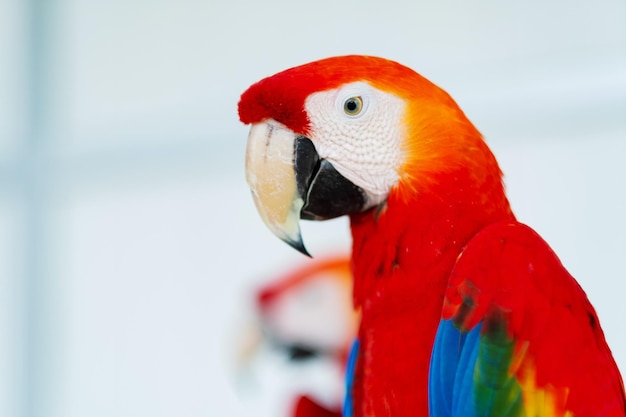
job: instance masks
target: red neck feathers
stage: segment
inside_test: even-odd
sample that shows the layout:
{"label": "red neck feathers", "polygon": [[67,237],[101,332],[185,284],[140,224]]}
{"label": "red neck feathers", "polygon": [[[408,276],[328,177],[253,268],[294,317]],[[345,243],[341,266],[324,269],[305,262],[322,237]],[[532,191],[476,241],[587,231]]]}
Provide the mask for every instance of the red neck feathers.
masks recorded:
{"label": "red neck feathers", "polygon": [[[406,117],[407,127],[406,159],[400,174],[400,181],[390,194],[385,208],[351,216],[353,239],[354,299],[362,314],[360,338],[363,358],[357,369],[357,379],[362,380],[355,387],[355,416],[376,415],[403,415],[403,410],[412,409],[414,415],[427,415],[427,393],[428,369],[433,341],[441,313],[443,296],[453,264],[467,242],[481,229],[494,222],[514,218],[505,195],[497,162],[480,135],[452,100],[434,102],[423,97],[411,100]],[[363,395],[362,387],[368,387],[367,395]]]}
{"label": "red neck feathers", "polygon": [[[377,276],[391,279],[400,271],[423,274],[427,268],[442,261],[446,266],[437,278],[445,281],[453,262],[469,239],[488,224],[513,217],[502,183],[502,174],[495,158],[479,133],[456,104],[445,92],[419,76],[412,85],[421,84],[419,92],[412,95],[404,90],[398,93],[407,99],[404,148],[405,158],[399,173],[400,181],[390,192],[385,207],[351,216],[357,277],[354,300],[359,305],[366,301],[371,294],[367,287],[377,282]],[[372,254],[362,253],[371,246]],[[420,277],[413,277],[411,281],[421,281]]]}

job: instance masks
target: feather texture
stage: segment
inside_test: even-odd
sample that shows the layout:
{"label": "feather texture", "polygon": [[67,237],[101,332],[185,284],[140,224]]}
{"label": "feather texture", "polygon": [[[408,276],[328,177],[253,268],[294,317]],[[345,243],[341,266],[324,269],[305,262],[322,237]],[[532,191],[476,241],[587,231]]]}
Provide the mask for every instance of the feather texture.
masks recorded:
{"label": "feather texture", "polygon": [[[238,110],[243,123],[257,123],[269,118],[278,121],[297,134],[315,138],[305,104],[308,97],[317,92],[341,88],[345,83],[364,82],[405,102],[403,117],[395,121],[404,135],[400,141],[402,161],[396,168],[399,180],[391,187],[384,203],[362,213],[349,212],[353,242],[354,304],[362,312],[357,346],[351,362],[345,411],[348,417],[459,416],[626,416],[623,382],[602,333],[597,316],[579,285],[567,272],[547,244],[533,230],[517,222],[505,194],[500,167],[484,139],[449,95],[409,68],[385,59],[365,56],[346,56],[325,59],[286,70],[253,85],[242,95]],[[354,137],[342,139],[358,154],[359,143],[350,142]],[[369,155],[368,163],[376,164],[378,155]]]}
{"label": "feather texture", "polygon": [[454,267],[444,303],[443,316],[437,332],[431,361],[429,401],[431,416],[543,416],[547,417],[600,415],[605,416],[623,416],[626,409],[620,375],[599,327],[595,313],[581,288],[567,272],[545,242],[531,229],[519,223],[499,223],[486,228],[471,240]]}

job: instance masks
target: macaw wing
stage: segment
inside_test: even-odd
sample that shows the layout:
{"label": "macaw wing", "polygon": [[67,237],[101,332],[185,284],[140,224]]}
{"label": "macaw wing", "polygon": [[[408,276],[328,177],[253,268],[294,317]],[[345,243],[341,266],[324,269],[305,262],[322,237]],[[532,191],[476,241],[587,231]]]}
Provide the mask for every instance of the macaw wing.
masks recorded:
{"label": "macaw wing", "polygon": [[626,402],[622,380],[605,340],[595,312],[582,289],[565,269],[549,246],[531,228],[519,223],[503,223],[489,226],[472,239],[459,257],[451,275],[445,296],[442,317],[436,336],[432,354],[429,379],[429,407],[431,416],[526,416],[626,415]]}

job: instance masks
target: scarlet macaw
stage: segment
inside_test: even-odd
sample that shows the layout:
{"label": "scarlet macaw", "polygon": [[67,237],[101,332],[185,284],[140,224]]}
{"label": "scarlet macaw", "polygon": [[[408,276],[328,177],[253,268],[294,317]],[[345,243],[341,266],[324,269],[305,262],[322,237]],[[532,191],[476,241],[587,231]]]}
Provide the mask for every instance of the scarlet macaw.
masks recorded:
{"label": "scarlet macaw", "polygon": [[324,59],[284,71],[255,83],[240,97],[239,115],[242,122],[251,125],[246,157],[247,179],[260,215],[274,234],[305,254],[298,219],[322,220],[349,214],[353,239],[354,304],[361,310],[361,320],[348,371],[348,394],[344,412],[347,416],[626,416],[626,402],[622,378],[607,345],[596,314],[584,292],[543,239],[529,227],[517,221],[506,198],[499,164],[476,128],[448,94],[406,66],[385,59],[363,56],[347,56]]}

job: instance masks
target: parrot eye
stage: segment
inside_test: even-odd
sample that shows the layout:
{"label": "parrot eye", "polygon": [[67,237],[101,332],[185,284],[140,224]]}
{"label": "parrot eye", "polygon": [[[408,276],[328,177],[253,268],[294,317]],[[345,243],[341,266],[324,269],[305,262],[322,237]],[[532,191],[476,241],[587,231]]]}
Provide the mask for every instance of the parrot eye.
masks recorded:
{"label": "parrot eye", "polygon": [[362,111],[363,107],[363,99],[359,96],[354,96],[356,97],[351,97],[345,100],[343,107],[345,113],[350,116],[356,116]]}

